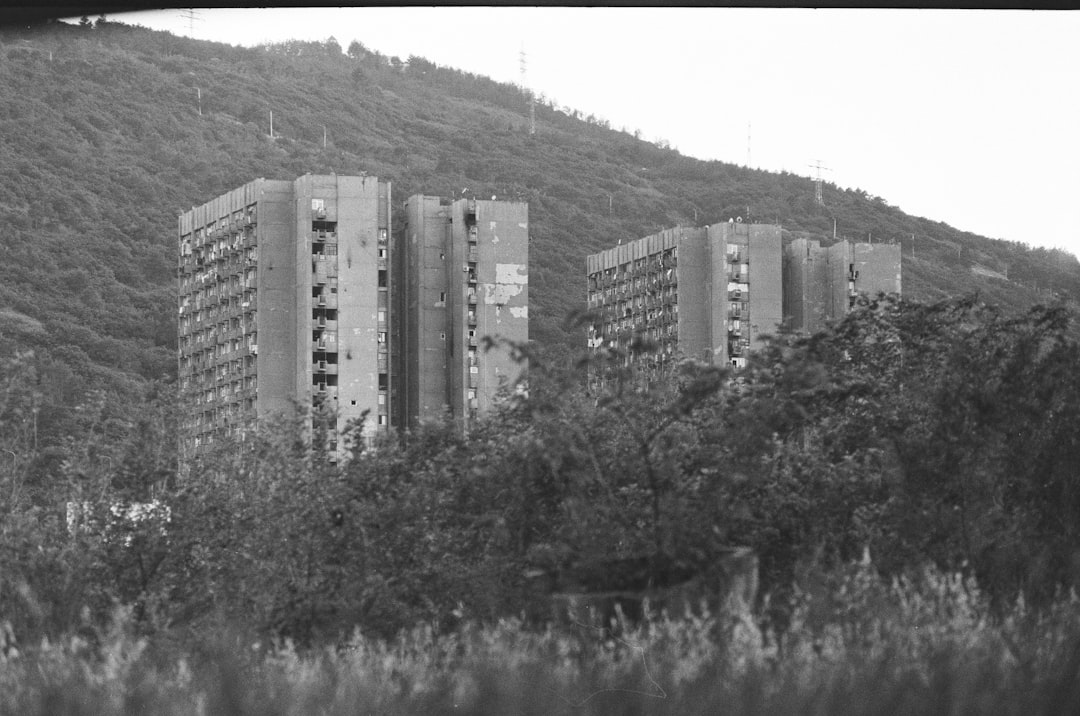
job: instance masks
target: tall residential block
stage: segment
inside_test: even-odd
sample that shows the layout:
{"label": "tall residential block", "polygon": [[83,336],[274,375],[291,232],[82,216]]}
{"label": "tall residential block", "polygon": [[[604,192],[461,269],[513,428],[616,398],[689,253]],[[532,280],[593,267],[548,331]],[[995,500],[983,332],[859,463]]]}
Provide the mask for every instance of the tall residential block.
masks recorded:
{"label": "tall residential block", "polygon": [[828,321],[840,319],[849,312],[860,294],[875,295],[880,292],[888,294],[901,294],[902,284],[900,244],[884,243],[855,243],[844,240],[827,247],[821,247],[819,240],[799,238],[792,241],[784,252],[784,314],[791,329],[807,333],[814,333],[823,329]]}
{"label": "tall residential block", "polygon": [[[782,318],[781,236],[779,226],[728,222],[698,228],[677,227],[588,256],[588,308],[597,316],[590,330],[589,345],[592,350],[616,349],[624,354],[627,365],[634,365],[650,376],[659,377],[679,358],[691,358],[717,364],[743,365],[748,351],[761,346],[763,335],[774,333]],[[640,338],[652,342],[653,348],[644,352],[632,349]]]}
{"label": "tall residential block", "polygon": [[184,412],[181,435],[182,457],[190,457],[227,438],[242,439],[262,418],[327,401],[337,409],[336,435],[349,421],[364,419],[360,433],[369,438],[387,430],[390,420],[390,230],[390,185],[373,177],[307,175],[292,181],[258,179],[179,216],[179,379]]}
{"label": "tall residential block", "polygon": [[465,426],[493,404],[500,389],[515,385],[525,366],[516,360],[509,345],[528,342],[528,208],[527,203],[463,199],[451,202],[432,196],[414,195],[405,202],[404,230],[397,246],[395,267],[402,380],[397,395],[401,427],[412,428],[424,420],[450,417]]}

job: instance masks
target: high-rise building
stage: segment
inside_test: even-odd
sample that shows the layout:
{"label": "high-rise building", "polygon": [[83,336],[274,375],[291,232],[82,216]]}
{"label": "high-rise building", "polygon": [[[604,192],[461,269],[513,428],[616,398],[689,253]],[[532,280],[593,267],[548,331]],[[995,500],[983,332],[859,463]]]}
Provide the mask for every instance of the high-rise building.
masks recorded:
{"label": "high-rise building", "polygon": [[875,295],[879,292],[901,294],[902,284],[900,244],[890,243],[855,243],[844,240],[823,248],[818,240],[797,238],[784,251],[784,314],[790,328],[804,333],[814,333],[823,329],[828,321],[841,319],[849,312],[860,294]]}
{"label": "high-rise building", "polygon": [[[646,375],[660,377],[677,358],[690,358],[722,365],[744,365],[747,351],[760,347],[763,335],[774,333],[782,318],[781,241],[780,226],[726,222],[701,228],[677,227],[588,256],[588,308],[597,316],[590,330],[589,345],[594,351],[615,348],[625,355],[626,363],[640,368]],[[647,350],[635,350],[642,339],[650,343]]]}
{"label": "high-rise building", "polygon": [[328,401],[338,415],[334,436],[350,421],[363,419],[361,434],[369,438],[388,429],[391,415],[390,324],[390,185],[373,177],[307,175],[292,181],[258,179],[179,216],[179,381],[184,412],[181,436],[182,457],[189,457],[224,439],[241,439],[262,417]]}
{"label": "high-rise building", "polygon": [[402,427],[410,428],[427,419],[452,418],[465,426],[494,403],[499,390],[515,385],[525,366],[514,357],[511,345],[528,342],[528,204],[518,202],[463,199],[451,202],[430,196],[414,195],[405,202],[404,228],[395,253],[395,293],[400,363],[396,410]]}

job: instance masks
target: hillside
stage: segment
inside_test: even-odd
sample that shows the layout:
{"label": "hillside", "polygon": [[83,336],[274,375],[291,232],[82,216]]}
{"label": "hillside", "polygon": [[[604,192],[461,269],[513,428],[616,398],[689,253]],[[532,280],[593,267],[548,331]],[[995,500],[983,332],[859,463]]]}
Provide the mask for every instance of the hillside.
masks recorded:
{"label": "hillside", "polygon": [[[907,215],[880,198],[825,184],[825,208],[815,204],[813,183],[803,177],[687,158],[596,122],[538,104],[536,135],[528,134],[526,96],[517,88],[413,58],[388,58],[355,45],[346,51],[335,43],[291,43],[248,50],[105,21],[92,28],[48,24],[0,30],[0,258],[0,352],[33,349],[43,399],[42,435],[63,435],[69,409],[100,388],[121,404],[142,394],[148,381],[175,375],[174,236],[176,214],[256,177],[291,178],[304,173],[369,173],[391,181],[397,202],[418,191],[446,196],[495,196],[529,201],[531,225],[531,335],[545,355],[561,359],[580,347],[580,338],[562,325],[565,316],[584,302],[584,255],[680,223],[706,224],[735,216],[780,223],[787,232],[831,236],[834,217],[841,235],[899,241],[903,246],[905,296],[918,301],[976,291],[988,302],[1023,308],[1056,294],[1080,301],[1080,264],[1073,255],[977,236],[932,220]],[[276,137],[268,137],[270,110]]]}

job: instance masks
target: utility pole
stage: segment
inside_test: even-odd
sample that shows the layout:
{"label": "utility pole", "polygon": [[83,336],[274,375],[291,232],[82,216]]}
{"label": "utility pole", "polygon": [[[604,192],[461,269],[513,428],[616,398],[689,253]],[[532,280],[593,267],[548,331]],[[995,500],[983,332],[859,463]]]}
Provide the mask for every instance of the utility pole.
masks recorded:
{"label": "utility pole", "polygon": [[325,150],[327,143],[327,132],[325,124],[323,127],[323,147]]}
{"label": "utility pole", "polygon": [[268,135],[272,138],[274,137],[273,128],[273,114],[272,110],[269,111],[270,131],[270,135]]}
{"label": "utility pole", "polygon": [[197,92],[198,108],[198,112],[199,116],[202,116],[201,103],[201,88],[196,87]]}

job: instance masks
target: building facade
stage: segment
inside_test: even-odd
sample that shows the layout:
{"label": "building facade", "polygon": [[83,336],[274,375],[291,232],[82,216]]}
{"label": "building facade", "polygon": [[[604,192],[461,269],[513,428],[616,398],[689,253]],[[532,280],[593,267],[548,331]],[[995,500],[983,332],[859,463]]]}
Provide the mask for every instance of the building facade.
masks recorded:
{"label": "building facade", "polygon": [[690,358],[721,365],[744,365],[747,352],[761,345],[763,335],[774,333],[782,318],[781,238],[780,226],[729,222],[696,228],[676,227],[587,257],[588,307],[595,317],[589,332],[589,347],[594,351],[615,350],[646,376],[658,379],[677,359]]}
{"label": "building facade", "polygon": [[334,436],[349,422],[363,420],[361,434],[369,438],[387,430],[391,419],[390,300],[390,185],[373,177],[307,175],[292,181],[258,179],[179,216],[179,382],[184,414],[180,441],[182,458],[193,456],[226,439],[242,440],[263,417],[329,401],[338,414]]}
{"label": "building facade", "polygon": [[402,380],[398,382],[397,407],[401,427],[412,428],[424,420],[450,417],[465,427],[494,403],[500,390],[515,386],[525,367],[510,346],[528,342],[528,205],[522,202],[464,199],[451,202],[437,197],[414,195],[405,202],[404,228],[395,251],[395,285],[399,319],[396,324]]}
{"label": "building facade", "polygon": [[899,243],[857,243],[844,240],[823,248],[818,240],[806,238],[797,238],[789,244],[784,253],[784,314],[790,329],[806,333],[815,333],[825,328],[827,322],[843,318],[851,309],[860,294],[873,296],[880,292],[900,295],[902,288],[901,253]]}

